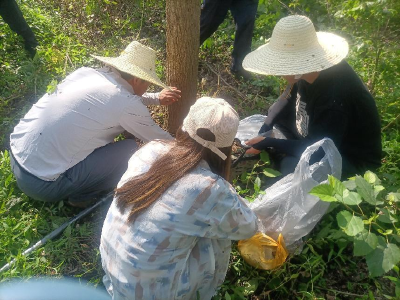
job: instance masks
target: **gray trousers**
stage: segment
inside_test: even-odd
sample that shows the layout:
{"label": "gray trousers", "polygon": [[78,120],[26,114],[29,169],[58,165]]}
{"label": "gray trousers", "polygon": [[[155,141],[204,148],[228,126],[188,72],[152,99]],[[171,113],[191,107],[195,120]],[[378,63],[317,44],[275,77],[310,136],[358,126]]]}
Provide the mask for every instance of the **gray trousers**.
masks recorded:
{"label": "gray trousers", "polygon": [[54,202],[67,199],[71,202],[83,202],[100,196],[114,189],[127,168],[129,159],[138,147],[135,141],[130,139],[109,144],[95,150],[87,157],[82,161],[69,169],[58,177],[56,181],[47,181],[40,179],[23,169],[15,160],[12,155],[10,157],[12,170],[16,178],[17,183],[19,187],[25,194],[34,199],[49,202]]}

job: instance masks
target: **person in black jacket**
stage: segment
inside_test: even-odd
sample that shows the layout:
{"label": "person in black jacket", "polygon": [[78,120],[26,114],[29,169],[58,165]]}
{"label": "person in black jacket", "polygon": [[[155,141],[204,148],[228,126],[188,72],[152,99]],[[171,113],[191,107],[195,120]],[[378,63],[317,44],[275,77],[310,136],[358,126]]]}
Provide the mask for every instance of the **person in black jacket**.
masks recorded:
{"label": "person in black jacket", "polygon": [[342,156],[342,178],[347,178],[358,174],[362,174],[367,170],[374,170],[380,166],[382,154],[380,120],[374,99],[360,78],[344,59],[348,52],[348,44],[344,39],[331,33],[321,32],[316,32],[312,23],[307,17],[296,15],[283,18],[276,25],[269,43],[262,46],[248,55],[244,58],[243,66],[246,70],[261,74],[282,76],[288,83],[286,90],[271,107],[263,125],[260,130],[261,135],[275,127],[280,130],[286,135],[287,139],[278,139],[260,136],[248,141],[248,145],[253,146],[247,151],[254,154],[263,149],[272,148],[277,152],[285,155],[280,163],[280,171],[285,175],[293,171],[303,151],[313,143],[325,137],[332,139]]}
{"label": "person in black jacket", "polygon": [[3,19],[10,27],[10,28],[24,39],[24,43],[25,49],[33,59],[36,53],[36,47],[39,45],[33,32],[25,20],[20,9],[15,1],[16,0],[0,0],[0,14]]}

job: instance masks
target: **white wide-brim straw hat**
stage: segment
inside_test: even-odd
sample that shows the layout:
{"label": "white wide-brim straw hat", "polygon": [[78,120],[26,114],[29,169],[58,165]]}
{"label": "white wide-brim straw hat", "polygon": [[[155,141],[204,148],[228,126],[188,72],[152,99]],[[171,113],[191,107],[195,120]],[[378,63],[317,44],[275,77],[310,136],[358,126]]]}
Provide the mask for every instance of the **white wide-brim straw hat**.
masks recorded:
{"label": "white wide-brim straw hat", "polygon": [[313,24],[310,19],[304,16],[297,15],[293,15],[281,19],[276,25],[268,43],[260,47],[246,56],[243,62],[244,69],[255,73],[267,75],[300,75],[324,70],[337,64],[343,60],[348,54],[348,42],[343,38],[334,34],[325,32],[316,32]]}
{"label": "white wide-brim straw hat", "polygon": [[133,41],[121,52],[120,56],[116,57],[104,57],[92,55],[92,57],[96,58],[104,63],[113,67],[120,71],[127,73],[138,78],[142,79],[146,81],[165,88],[167,86],[161,82],[156,73],[155,63],[156,61],[156,52],[149,47],[143,45],[137,41]]}
{"label": "white wide-brim straw hat", "polygon": [[[219,98],[201,97],[191,107],[189,112],[183,122],[182,130],[188,133],[190,137],[203,146],[209,149],[220,157],[221,159],[226,160],[227,156],[218,148],[230,147],[233,143],[239,124],[239,117],[237,113],[230,104],[223,99]],[[197,129],[208,129],[215,135],[215,141],[209,141],[204,139],[197,135]]]}

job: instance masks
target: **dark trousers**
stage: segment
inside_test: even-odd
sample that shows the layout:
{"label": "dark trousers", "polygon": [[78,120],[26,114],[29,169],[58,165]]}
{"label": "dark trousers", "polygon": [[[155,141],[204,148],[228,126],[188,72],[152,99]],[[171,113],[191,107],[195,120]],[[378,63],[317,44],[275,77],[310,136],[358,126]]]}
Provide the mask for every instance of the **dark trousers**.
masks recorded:
{"label": "dark trousers", "polygon": [[109,144],[95,150],[82,161],[72,167],[62,174],[54,181],[46,181],[38,178],[29,173],[18,164],[12,156],[10,158],[12,171],[15,176],[18,185],[21,190],[30,197],[37,200],[48,202],[54,202],[67,199],[71,202],[82,202],[99,197],[113,190],[127,169],[129,160],[138,147],[135,141],[130,139]]}
{"label": "dark trousers", "polygon": [[244,58],[251,50],[252,37],[258,4],[258,0],[204,0],[200,20],[201,18],[200,29],[200,45],[216,31],[219,26],[224,20],[227,14],[228,10],[230,10],[233,16],[235,22],[236,28],[235,38],[233,47],[232,58],[232,70],[238,70],[242,68],[242,63]]}
{"label": "dark trousers", "polygon": [[26,22],[15,0],[0,0],[0,14],[4,21],[9,25],[11,29],[23,38],[25,42],[25,48],[35,48],[38,44],[38,43],[33,32]]}

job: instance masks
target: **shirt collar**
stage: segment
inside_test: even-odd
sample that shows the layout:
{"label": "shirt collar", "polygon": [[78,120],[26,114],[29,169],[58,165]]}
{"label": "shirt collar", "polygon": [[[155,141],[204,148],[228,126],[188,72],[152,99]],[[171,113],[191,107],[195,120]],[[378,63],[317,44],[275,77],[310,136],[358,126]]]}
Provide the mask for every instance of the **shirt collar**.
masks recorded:
{"label": "shirt collar", "polygon": [[113,76],[114,80],[123,87],[130,92],[130,93],[135,94],[133,89],[132,87],[126,80],[122,78],[120,72],[115,68],[111,66],[105,66],[98,70],[105,73],[107,73],[112,76]]}

